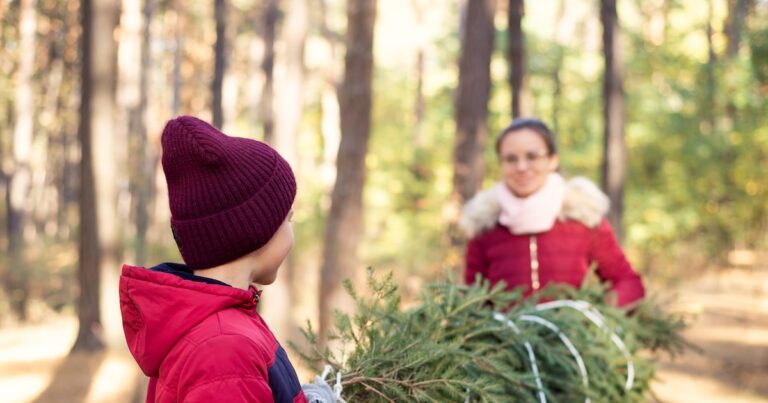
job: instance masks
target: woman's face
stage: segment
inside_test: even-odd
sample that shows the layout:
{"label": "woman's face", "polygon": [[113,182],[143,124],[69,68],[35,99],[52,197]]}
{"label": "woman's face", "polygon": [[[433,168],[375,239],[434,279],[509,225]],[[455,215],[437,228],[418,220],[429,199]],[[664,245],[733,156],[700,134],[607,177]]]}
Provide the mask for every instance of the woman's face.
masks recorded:
{"label": "woman's face", "polygon": [[550,156],[545,142],[541,135],[529,128],[522,128],[509,133],[505,136],[500,145],[499,156],[503,180],[509,190],[518,197],[527,197],[539,190],[545,183],[548,175],[558,169],[559,159],[556,154]]}

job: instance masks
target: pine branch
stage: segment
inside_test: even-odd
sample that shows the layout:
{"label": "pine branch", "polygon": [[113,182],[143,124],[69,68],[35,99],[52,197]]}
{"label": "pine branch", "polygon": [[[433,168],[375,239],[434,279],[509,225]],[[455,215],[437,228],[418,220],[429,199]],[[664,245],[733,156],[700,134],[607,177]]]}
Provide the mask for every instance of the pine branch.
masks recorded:
{"label": "pine branch", "polygon": [[[427,402],[468,400],[482,402],[509,401],[537,401],[539,392],[525,342],[532,346],[546,397],[555,401],[582,400],[586,397],[601,401],[643,401],[654,373],[652,362],[638,352],[645,350],[678,351],[686,346],[679,333],[685,327],[680,318],[663,313],[651,300],[641,304],[629,316],[625,311],[603,302],[605,290],[598,287],[581,290],[553,287],[541,293],[540,298],[556,297],[587,301],[601,313],[605,327],[597,326],[576,310],[564,309],[537,311],[535,305],[539,298],[524,300],[520,292],[506,292],[503,286],[490,287],[486,281],[470,286],[447,283],[428,284],[423,287],[420,304],[407,310],[400,309],[400,299],[391,274],[378,277],[369,270],[368,285],[370,297],[364,298],[348,283],[344,284],[358,306],[355,315],[336,313],[332,338],[341,341],[350,352],[343,360],[337,360],[330,351],[317,348],[317,336],[309,325],[302,332],[311,348],[305,352],[291,344],[303,360],[316,369],[326,362],[342,373],[343,396],[348,400],[380,402],[403,401]],[[573,357],[556,332],[537,323],[517,320],[523,314],[534,315],[552,324],[569,339],[580,355],[588,374],[588,385],[584,386],[582,374]],[[620,336],[630,357],[635,372],[632,390],[625,390],[628,364],[624,354],[611,339],[613,332]],[[506,316],[517,325],[517,332],[494,318],[494,307],[507,307]]]}

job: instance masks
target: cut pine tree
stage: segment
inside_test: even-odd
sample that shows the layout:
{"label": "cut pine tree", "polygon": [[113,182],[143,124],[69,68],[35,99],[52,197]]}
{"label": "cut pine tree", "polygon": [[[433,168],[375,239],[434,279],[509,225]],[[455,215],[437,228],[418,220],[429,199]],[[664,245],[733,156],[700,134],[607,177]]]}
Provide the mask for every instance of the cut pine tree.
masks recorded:
{"label": "cut pine tree", "polygon": [[459,401],[476,402],[518,401],[525,402],[561,401],[645,401],[653,375],[652,355],[660,351],[678,353],[686,344],[679,334],[685,325],[680,317],[666,313],[653,301],[647,300],[635,307],[631,314],[604,302],[605,290],[600,288],[577,290],[560,287],[545,288],[535,299],[523,299],[520,293],[504,291],[503,286],[489,287],[487,283],[468,286],[447,282],[424,285],[420,304],[408,309],[402,309],[397,288],[390,275],[378,276],[369,271],[367,297],[362,297],[347,283],[345,288],[358,304],[355,315],[336,313],[334,329],[328,337],[342,347],[338,352],[318,348],[318,337],[309,324],[303,331],[310,348],[291,347],[319,374],[325,364],[341,374],[342,397],[347,401],[384,402],[398,401],[429,402]]}

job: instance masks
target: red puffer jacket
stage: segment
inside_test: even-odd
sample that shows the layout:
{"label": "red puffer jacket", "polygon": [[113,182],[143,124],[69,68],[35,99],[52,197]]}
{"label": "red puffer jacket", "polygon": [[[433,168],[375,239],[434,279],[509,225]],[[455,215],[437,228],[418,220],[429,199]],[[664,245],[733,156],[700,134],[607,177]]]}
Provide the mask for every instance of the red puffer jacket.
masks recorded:
{"label": "red puffer jacket", "polygon": [[462,225],[470,236],[474,235],[468,243],[466,255],[465,282],[474,283],[477,274],[490,280],[492,285],[505,280],[509,290],[524,286],[526,296],[551,283],[561,283],[579,287],[587,273],[592,262],[596,263],[597,273],[601,280],[609,283],[612,291],[616,293],[618,306],[624,306],[644,297],[644,289],[640,276],[633,270],[619,246],[610,226],[603,216],[607,209],[607,201],[594,185],[582,178],[569,180],[562,212],[552,228],[544,233],[515,235],[498,223],[498,206],[493,196],[488,191],[479,194],[467,204],[462,219]]}
{"label": "red puffer jacket", "polygon": [[285,352],[255,309],[258,299],[258,293],[231,287],[213,280],[195,276],[182,265],[164,264],[151,269],[124,265],[120,282],[120,299],[124,330],[129,348],[142,370],[150,379],[146,402],[307,402],[294,369]]}

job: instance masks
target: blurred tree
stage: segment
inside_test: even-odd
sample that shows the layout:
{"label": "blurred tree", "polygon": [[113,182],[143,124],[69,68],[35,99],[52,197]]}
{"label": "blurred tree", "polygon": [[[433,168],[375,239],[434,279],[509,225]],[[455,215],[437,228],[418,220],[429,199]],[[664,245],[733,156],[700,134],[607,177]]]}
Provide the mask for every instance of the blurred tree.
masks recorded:
{"label": "blurred tree", "polygon": [[219,129],[223,128],[224,120],[224,115],[222,107],[223,97],[223,88],[224,76],[227,69],[228,59],[228,41],[227,36],[228,6],[226,0],[214,0],[214,16],[216,24],[216,40],[214,48],[214,76],[212,82],[212,103],[211,107],[213,118],[212,124]]}
{"label": "blurred tree", "polygon": [[326,43],[331,61],[324,64],[322,70],[322,87],[320,95],[321,115],[320,129],[322,136],[322,156],[319,169],[322,181],[323,193],[330,195],[336,176],[336,160],[341,136],[338,92],[339,82],[339,67],[336,62],[339,48],[342,44],[343,37],[339,33],[332,30],[328,24],[328,6],[326,0],[318,0],[319,6],[318,25],[322,37]]}
{"label": "blurred tree", "polygon": [[323,261],[320,273],[319,307],[320,311],[319,333],[324,341],[326,333],[332,326],[332,309],[349,309],[351,299],[341,285],[345,277],[355,281],[358,264],[357,250],[363,231],[363,213],[362,196],[366,173],[365,159],[370,135],[371,123],[374,23],[376,15],[376,0],[347,0],[347,22],[345,68],[343,81],[339,90],[341,137],[337,160],[337,175],[331,198],[331,205],[325,228],[323,255]]}
{"label": "blurred tree", "polygon": [[507,60],[509,67],[509,84],[511,89],[512,97],[511,113],[513,118],[519,117],[525,113],[522,105],[523,99],[525,68],[526,64],[525,37],[522,27],[522,22],[525,11],[525,4],[523,0],[509,0],[508,8],[507,51]]}
{"label": "blurred tree", "polygon": [[309,21],[307,0],[290,0],[287,9],[287,13],[282,30],[282,52],[277,62],[279,66],[278,77],[278,90],[275,101],[276,105],[275,138],[274,147],[294,166],[297,162],[297,139],[300,132],[304,109],[305,51]]}
{"label": "blurred tree", "polygon": [[[424,77],[425,62],[426,32],[426,27],[424,22],[426,5],[423,0],[411,0],[413,11],[414,9],[417,36],[416,61],[415,72],[416,90],[416,94],[414,102],[413,141],[414,145],[417,149],[421,149],[424,145],[423,135],[425,115]],[[414,167],[417,174],[422,168]]]}
{"label": "blurred tree", "polygon": [[180,115],[182,102],[181,91],[182,83],[183,79],[181,70],[184,63],[184,50],[186,45],[187,17],[186,15],[187,5],[185,0],[172,0],[173,7],[175,10],[175,18],[173,30],[173,63],[171,84],[172,88],[172,108],[171,112],[172,116]]}
{"label": "blurred tree", "polygon": [[[281,36],[283,48],[277,63],[279,67],[278,72],[275,123],[275,133],[273,145],[288,162],[297,170],[299,165],[297,146],[297,140],[301,130],[304,113],[305,70],[304,57],[309,21],[309,13],[307,0],[290,0],[288,6]],[[265,301],[264,315],[274,332],[280,337],[285,335],[297,328],[293,322],[290,313],[294,294],[301,292],[301,285],[297,284],[298,289],[294,290],[292,279],[296,276],[302,279],[301,273],[297,274],[298,267],[294,255],[289,255],[275,282],[271,285],[270,298]]]}
{"label": "blurred tree", "polygon": [[115,182],[113,118],[116,65],[116,49],[113,32],[116,26],[118,5],[115,0],[86,0],[81,4],[82,44],[82,65],[80,119],[81,163],[80,218],[80,231],[78,273],[78,282],[80,290],[77,307],[79,322],[78,334],[72,350],[99,350],[104,348],[101,313],[101,282],[107,272],[116,270],[116,264]]}
{"label": "blurred tree", "polygon": [[[41,20],[49,22],[48,27],[41,30],[41,45],[37,51],[46,56],[37,64],[42,90],[37,121],[40,129],[35,131],[47,141],[47,150],[43,161],[45,172],[45,202],[40,204],[43,210],[38,216],[38,221],[43,227],[46,236],[53,234],[57,243],[68,240],[72,223],[68,213],[75,201],[74,179],[77,175],[73,171],[73,164],[70,155],[76,141],[77,129],[71,124],[76,121],[76,114],[64,112],[77,109],[69,107],[74,98],[71,89],[77,84],[69,77],[76,77],[76,68],[67,57],[69,45],[67,38],[72,30],[67,23],[70,14],[64,5],[49,1],[40,1]],[[47,77],[43,78],[43,72],[48,72]],[[72,42],[76,47],[77,39]],[[40,52],[41,47],[45,52]]]}
{"label": "blurred tree", "polygon": [[624,118],[625,120],[623,81],[623,61],[621,50],[619,22],[616,7],[616,0],[600,0],[600,13],[603,30],[604,73],[603,84],[603,104],[604,145],[602,167],[602,187],[610,199],[611,207],[608,218],[619,240],[623,238],[623,228],[622,224],[624,189],[626,173],[626,147],[624,141]]}
{"label": "blurred tree", "polygon": [[714,113],[717,107],[716,102],[717,93],[716,66],[718,62],[717,53],[715,49],[714,38],[715,34],[712,22],[714,18],[714,7],[713,0],[707,0],[708,12],[708,17],[706,23],[707,49],[706,78],[707,87],[706,96],[706,103],[702,105],[703,110],[711,112],[701,115],[706,116],[709,123],[709,133],[716,131],[716,121],[717,115]]}
{"label": "blurred tree", "polygon": [[264,82],[261,97],[261,103],[260,114],[263,125],[263,140],[267,143],[274,144],[274,107],[273,103],[274,93],[274,77],[275,45],[276,29],[279,16],[278,0],[267,0],[262,17],[262,36],[264,44],[264,54],[261,66],[264,76]]}
{"label": "blurred tree", "polygon": [[479,188],[484,174],[484,152],[487,136],[487,125],[488,105],[491,89],[490,62],[494,47],[494,26],[493,19],[495,7],[495,0],[468,0],[463,14],[460,58],[458,84],[455,95],[456,140],[454,146],[454,173],[453,177],[454,199],[460,205],[472,197]]}
{"label": "blurred tree", "polygon": [[25,228],[31,211],[30,194],[32,179],[31,155],[33,138],[35,106],[32,83],[35,66],[35,46],[37,12],[35,0],[22,0],[20,4],[19,35],[19,59],[16,75],[14,99],[13,162],[8,179],[7,197],[8,201],[8,243],[10,270],[6,285],[9,292],[11,307],[20,320],[27,321],[27,305],[29,297],[29,274],[30,270],[24,256],[25,246]]}
{"label": "blurred tree", "polygon": [[414,156],[410,165],[410,171],[417,184],[418,189],[406,198],[405,203],[408,209],[415,213],[423,207],[425,190],[428,185],[431,168],[425,155],[429,152],[425,149],[426,113],[425,80],[425,63],[428,29],[425,22],[426,11],[428,4],[423,0],[411,0],[415,18],[416,44],[416,52],[414,74],[416,83],[415,96],[413,101],[412,140]]}
{"label": "blurred tree", "polygon": [[569,47],[569,42],[573,33],[573,27],[575,23],[573,13],[573,3],[565,0],[560,0],[557,13],[557,18],[554,29],[554,44],[555,48],[554,65],[552,71],[552,79],[554,86],[552,97],[552,104],[551,123],[553,131],[557,135],[560,131],[560,116],[564,102],[563,99],[563,82],[564,64],[566,51]]}
{"label": "blurred tree", "polygon": [[150,71],[151,20],[153,8],[153,0],[130,1],[125,4],[124,10],[125,22],[120,46],[131,46],[129,57],[138,59],[138,63],[133,60],[120,64],[125,76],[124,102],[127,114],[129,147],[131,156],[129,174],[131,201],[131,213],[135,227],[135,264],[143,266],[146,262],[147,248],[146,241],[149,224],[149,213],[154,188],[153,183],[155,158],[152,152],[154,146],[148,143],[146,118],[148,95],[148,82]]}
{"label": "blurred tree", "polygon": [[742,33],[747,15],[749,9],[754,0],[727,0],[728,6],[728,15],[725,24],[725,28],[724,30],[728,40],[727,44],[726,53],[729,58],[735,57],[738,53],[741,41]]}

